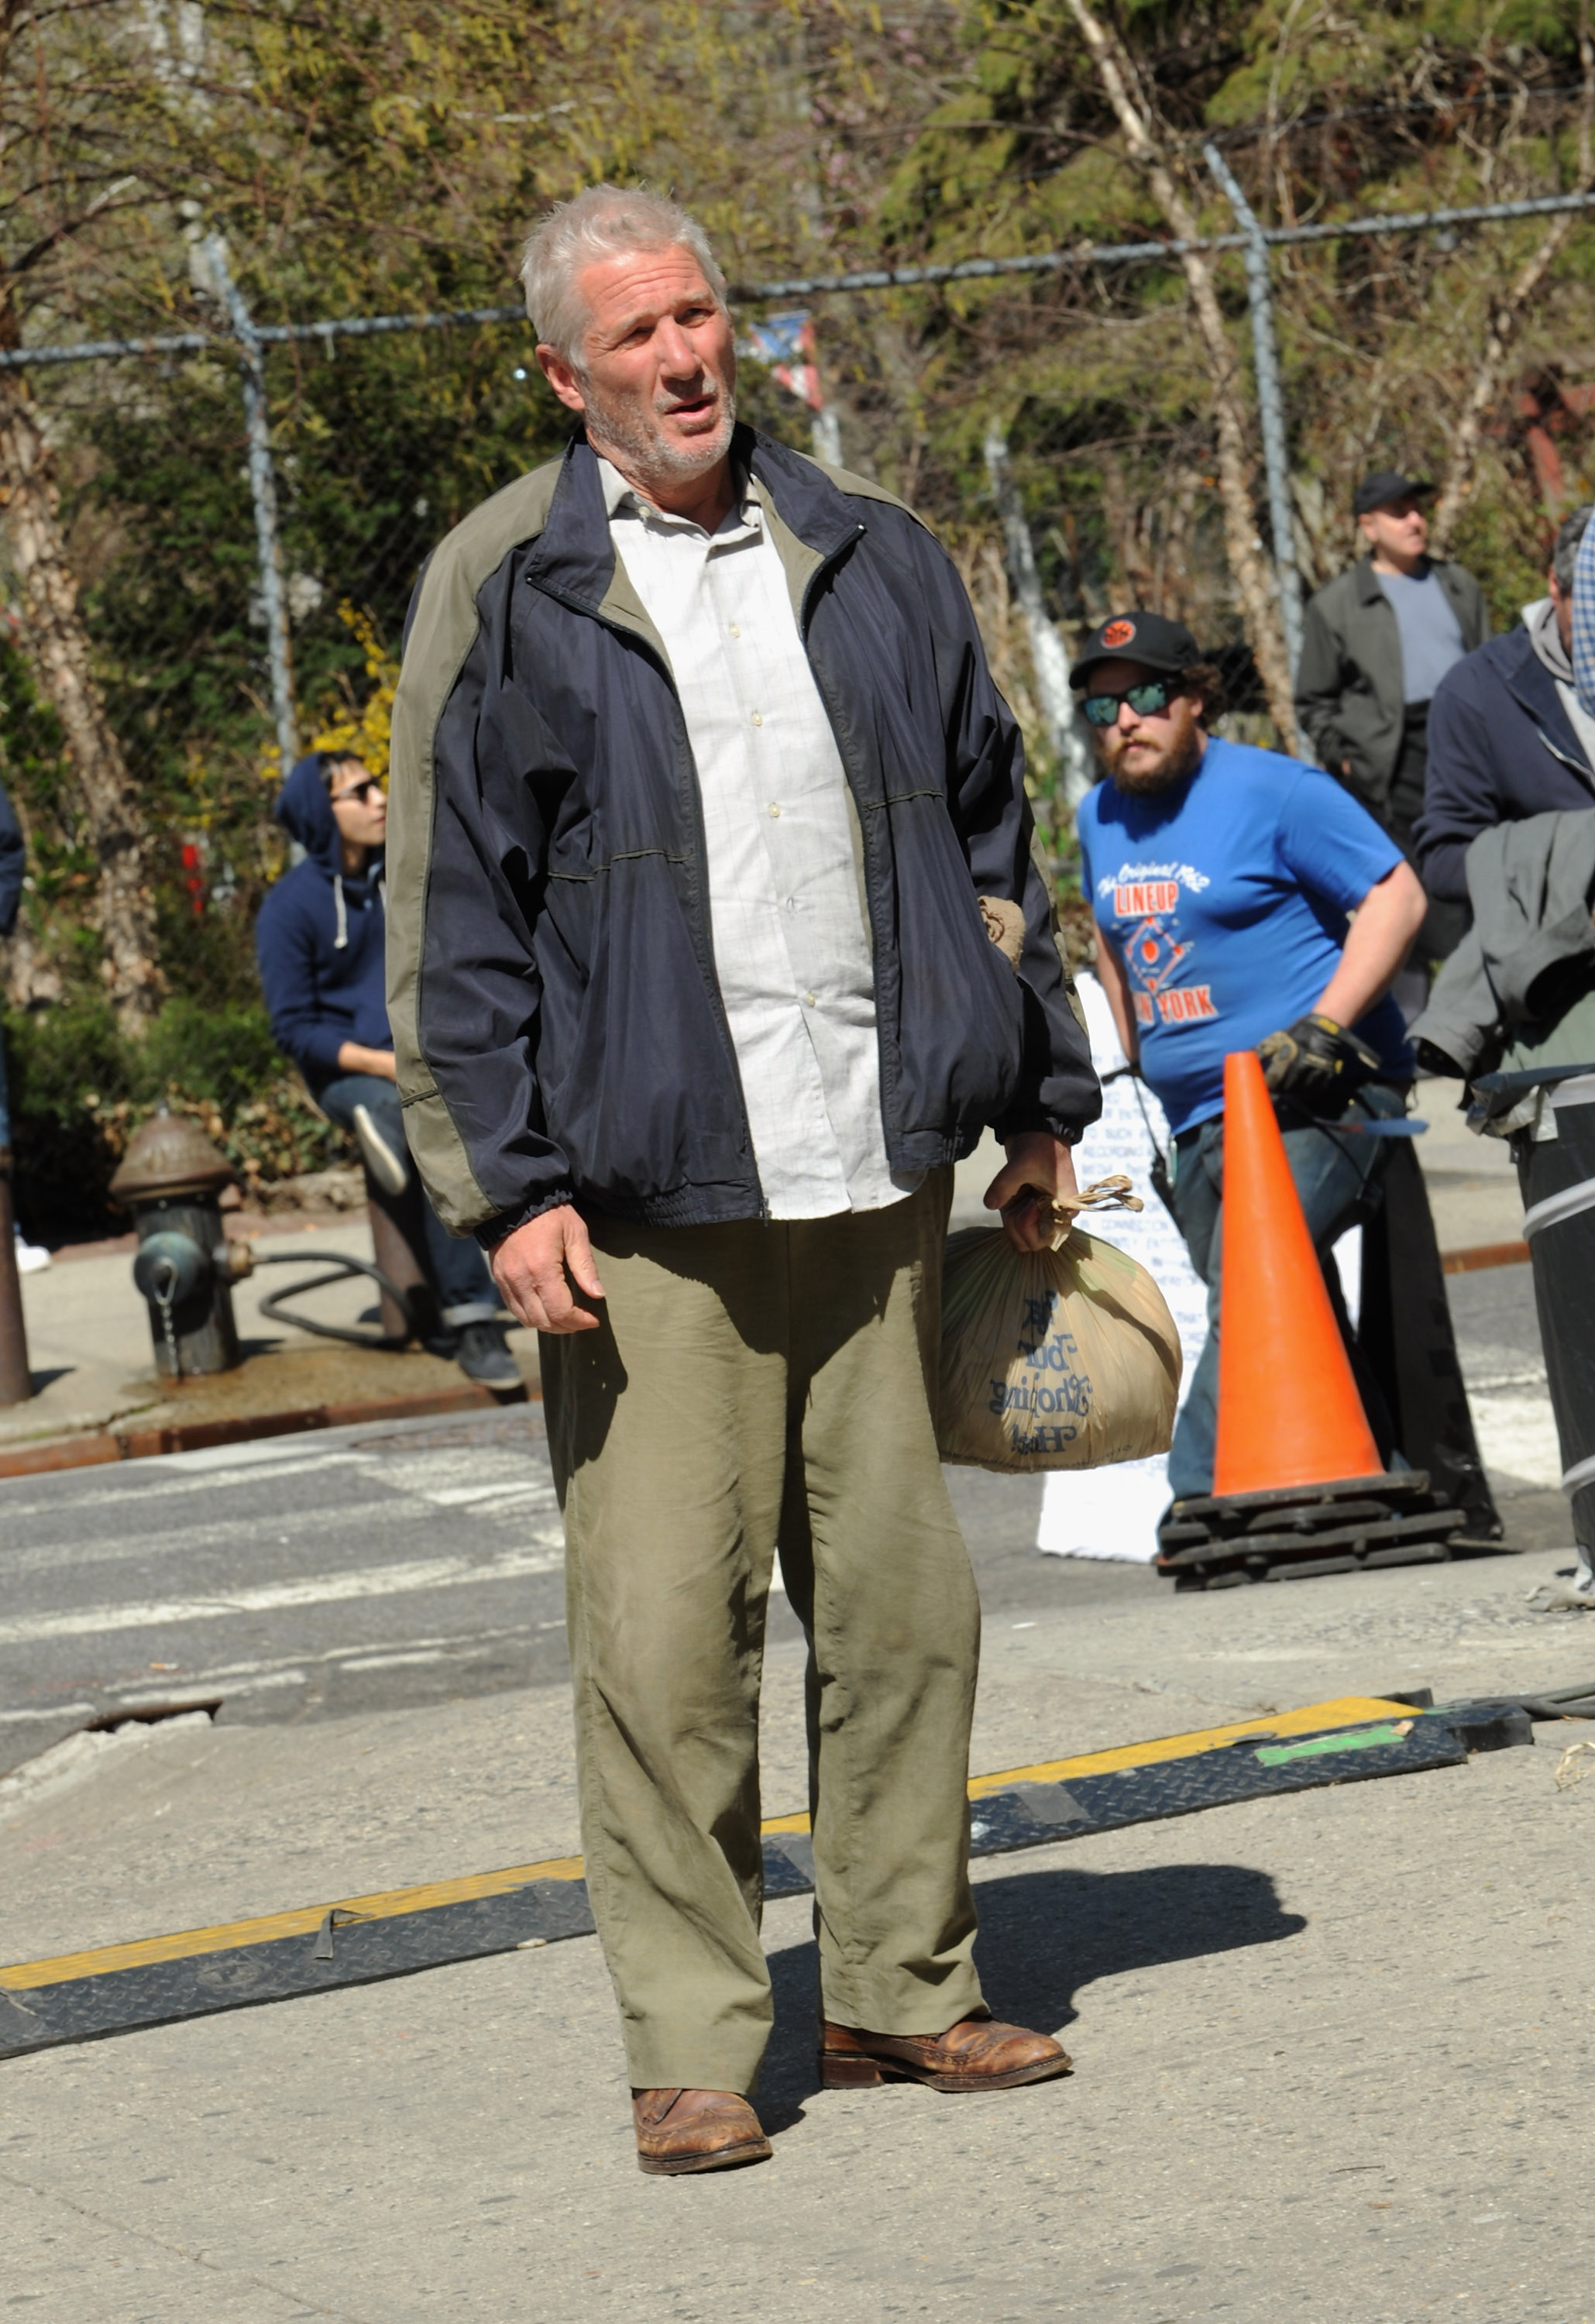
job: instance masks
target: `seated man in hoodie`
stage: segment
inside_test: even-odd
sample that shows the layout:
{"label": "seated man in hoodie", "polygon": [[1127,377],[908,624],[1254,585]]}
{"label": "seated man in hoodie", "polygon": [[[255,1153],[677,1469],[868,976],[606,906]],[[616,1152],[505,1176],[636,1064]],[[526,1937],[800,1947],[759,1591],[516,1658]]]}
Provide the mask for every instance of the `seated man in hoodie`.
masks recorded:
{"label": "seated man in hoodie", "polygon": [[1485,830],[1548,812],[1574,811],[1595,807],[1595,723],[1578,706],[1571,656],[1574,570],[1577,552],[1595,504],[1584,504],[1564,520],[1554,541],[1545,597],[1526,607],[1519,626],[1472,651],[1446,675],[1435,690],[1430,712],[1428,763],[1424,810],[1413,831],[1416,868],[1430,897],[1467,903],[1466,856],[1470,844]]}
{"label": "seated man in hoodie", "polygon": [[438,1220],[410,1163],[403,1131],[384,994],[385,918],[383,873],[387,805],[382,788],[358,759],[318,752],[298,761],[276,802],[276,818],[306,852],[263,899],[257,925],[257,961],[276,1040],[300,1068],[319,1108],[357,1138],[372,1186],[430,1275],[451,1353],[469,1377],[493,1388],[515,1387],[521,1378],[499,1320],[499,1299],[478,1245],[452,1236]]}

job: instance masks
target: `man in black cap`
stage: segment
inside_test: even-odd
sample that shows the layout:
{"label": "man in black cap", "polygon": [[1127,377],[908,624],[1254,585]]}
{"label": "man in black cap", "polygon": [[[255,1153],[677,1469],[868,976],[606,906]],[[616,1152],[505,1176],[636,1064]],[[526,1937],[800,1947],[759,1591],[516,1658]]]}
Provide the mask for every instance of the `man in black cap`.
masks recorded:
{"label": "man in black cap", "polygon": [[[1097,924],[1099,969],[1126,1052],[1168,1115],[1173,1208],[1197,1271],[1212,1288],[1210,1336],[1176,1425],[1168,1480],[1176,1499],[1211,1491],[1216,1416],[1219,1258],[1222,1233],[1224,1056],[1255,1047],[1280,1107],[1286,1149],[1307,1223],[1321,1254],[1369,1204],[1369,1180],[1388,1168],[1392,1141],[1378,1127],[1400,1120],[1414,1067],[1399,1013],[1386,996],[1423,917],[1423,890],[1395,843],[1339,783],[1302,761],[1212,735],[1225,705],[1219,674],[1184,626],[1138,609],[1111,617],[1093,632],[1071,675],[1109,779],[1087,795],[1077,814],[1084,888]],[[1375,1434],[1389,1435],[1392,1416],[1353,1348]]]}
{"label": "man in black cap", "polygon": [[[1316,594],[1308,604],[1295,695],[1297,715],[1322,763],[1363,802],[1412,861],[1411,831],[1424,802],[1429,700],[1449,670],[1489,634],[1483,593],[1473,576],[1455,562],[1428,558],[1424,503],[1433,487],[1394,470],[1368,476],[1354,495],[1353,510],[1369,554]],[[1453,948],[1464,923],[1453,907],[1432,908],[1419,936],[1418,954],[1438,959]],[[1422,995],[1415,990],[1408,1003],[1421,1006]]]}

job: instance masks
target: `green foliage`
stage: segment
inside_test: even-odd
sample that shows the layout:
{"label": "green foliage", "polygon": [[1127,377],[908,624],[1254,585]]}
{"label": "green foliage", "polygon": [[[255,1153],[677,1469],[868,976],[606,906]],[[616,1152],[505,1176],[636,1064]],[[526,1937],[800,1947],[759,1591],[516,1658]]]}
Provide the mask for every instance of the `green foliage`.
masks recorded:
{"label": "green foliage", "polygon": [[51,1241],[126,1226],[109,1204],[108,1184],[134,1131],[161,1105],[191,1115],[235,1166],[245,1188],[353,1158],[348,1141],[313,1108],[298,1076],[277,1052],[260,1002],[218,1007],[180,997],[166,1003],[141,1042],[124,1036],[107,1002],[91,995],[44,1011],[9,1013],[4,1022],[20,1211],[32,1233]]}

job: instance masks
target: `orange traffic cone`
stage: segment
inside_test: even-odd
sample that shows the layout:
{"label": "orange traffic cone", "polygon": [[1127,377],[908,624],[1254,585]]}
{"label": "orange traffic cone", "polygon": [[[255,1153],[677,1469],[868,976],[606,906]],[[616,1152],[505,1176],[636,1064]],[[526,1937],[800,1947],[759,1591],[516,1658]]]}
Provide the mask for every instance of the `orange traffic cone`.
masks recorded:
{"label": "orange traffic cone", "polygon": [[1466,1520],[1420,1470],[1384,1474],[1305,1218],[1258,1056],[1249,1050],[1226,1058],[1223,1244],[1218,1419],[1212,1493],[1175,1501],[1160,1521],[1157,1567],[1180,1588],[1212,1589],[1288,1572],[1307,1575],[1448,1558],[1450,1538]]}
{"label": "orange traffic cone", "polygon": [[1254,1051],[1230,1054],[1225,1064],[1224,1211],[1218,1418],[1213,1482],[1214,1495],[1381,1475],[1384,1467],[1367,1420],[1295,1188],[1259,1060]]}

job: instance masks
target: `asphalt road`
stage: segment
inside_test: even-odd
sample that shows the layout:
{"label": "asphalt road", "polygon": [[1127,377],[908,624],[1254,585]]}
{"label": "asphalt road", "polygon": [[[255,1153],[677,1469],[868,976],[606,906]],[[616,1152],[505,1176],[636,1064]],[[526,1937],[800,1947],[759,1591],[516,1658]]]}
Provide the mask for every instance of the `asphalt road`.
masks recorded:
{"label": "asphalt road", "polygon": [[[70,1730],[113,1710],[220,1698],[222,1720],[273,1721],[409,1705],[561,1680],[566,1676],[562,1535],[538,1407],[452,1420],[354,1429],[0,1484],[0,1768],[17,1764]],[[989,1611],[1008,1612],[1160,1587],[1146,1569],[1041,1558],[1034,1547],[1039,1482],[949,1471]],[[778,1600],[772,1635],[797,1636],[796,1618]]]}
{"label": "asphalt road", "polygon": [[[280,1721],[397,1708],[557,1682],[566,1676],[561,1531],[538,1407],[352,1430],[0,1483],[0,1773],[115,1710],[219,1700],[221,1721]],[[990,1622],[1017,1624],[1066,1606],[1166,1590],[1144,1566],[1042,1557],[1034,1547],[1041,1483],[955,1469],[948,1474]],[[1466,1369],[1485,1395],[1512,1394],[1544,1411],[1527,1268],[1452,1278],[1453,1305]],[[1519,1495],[1510,1518],[1517,1546],[1564,1537],[1565,1517],[1556,1499]],[[797,1636],[796,1619],[779,1600],[771,1615],[774,1639]]]}

